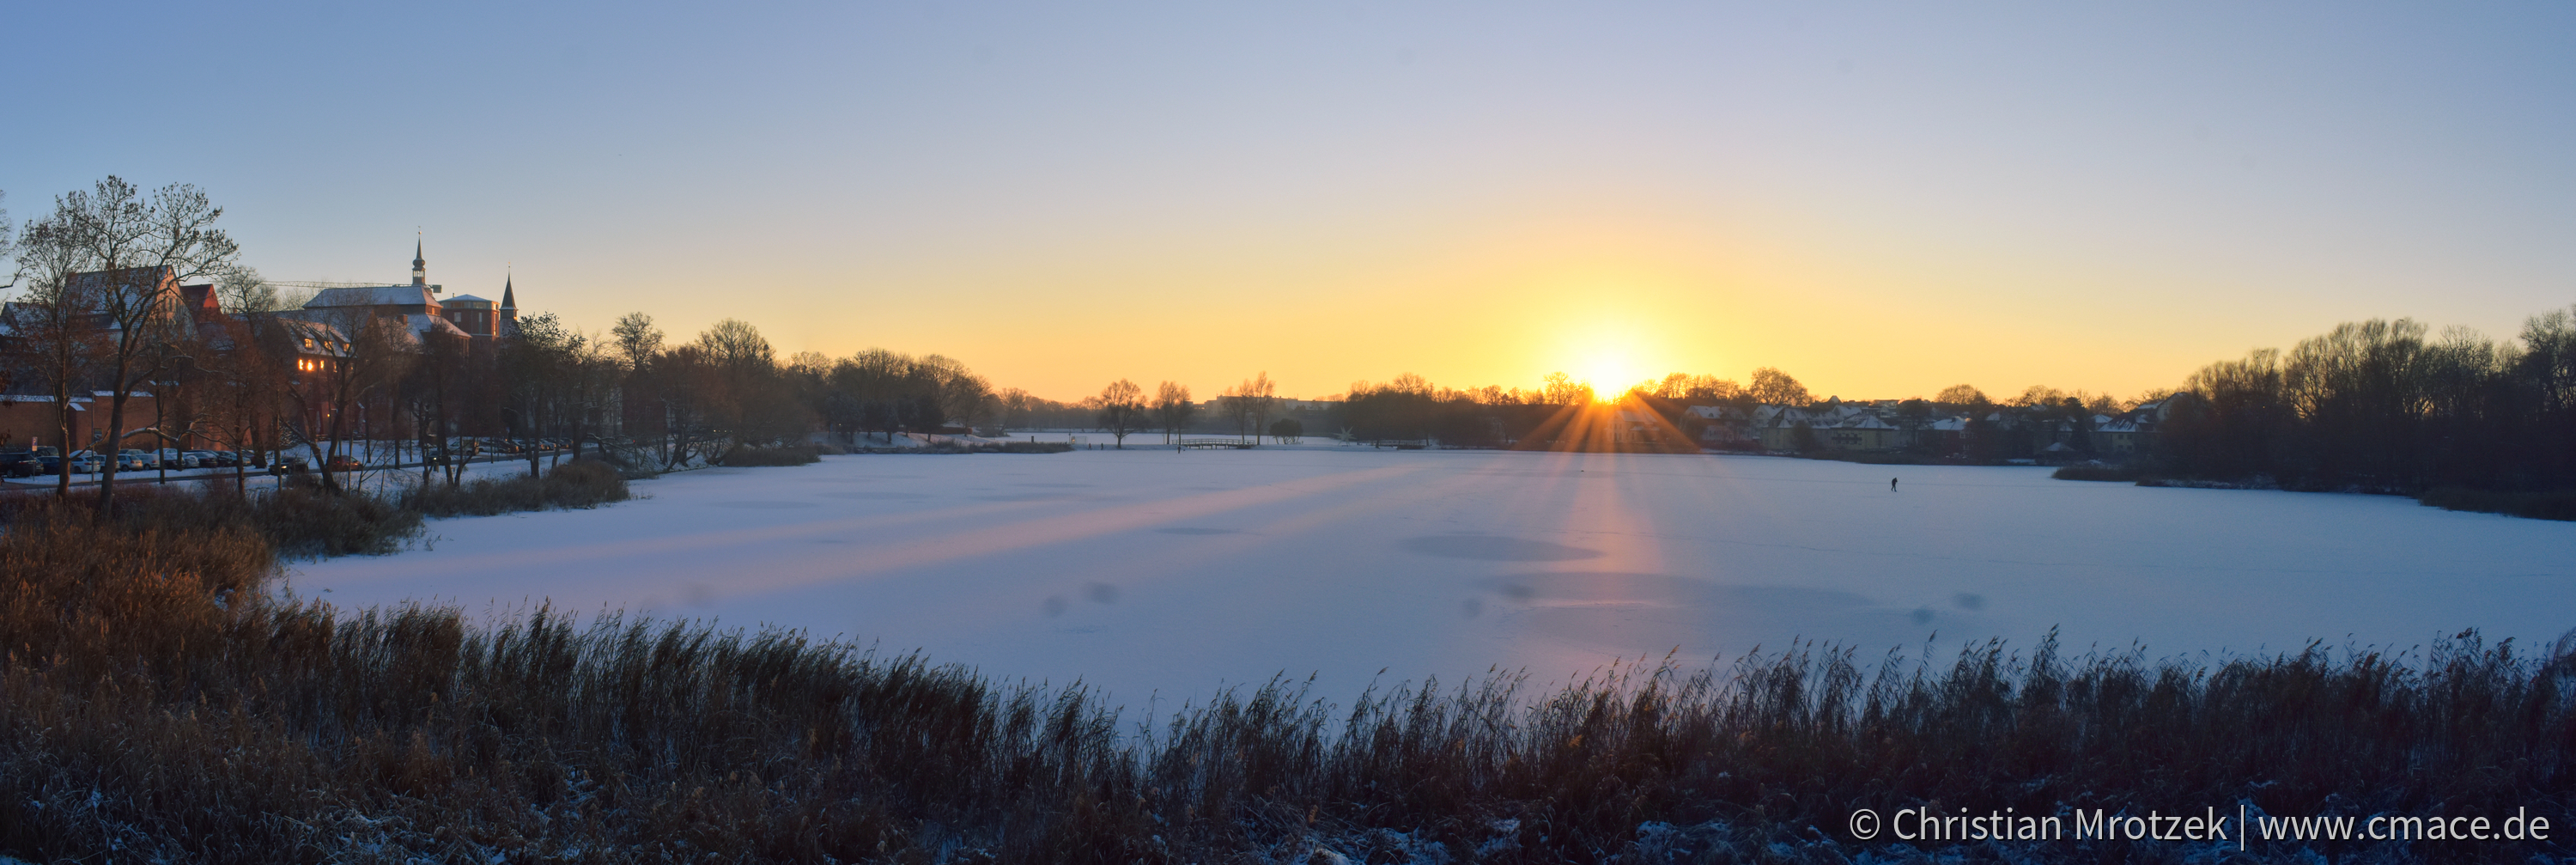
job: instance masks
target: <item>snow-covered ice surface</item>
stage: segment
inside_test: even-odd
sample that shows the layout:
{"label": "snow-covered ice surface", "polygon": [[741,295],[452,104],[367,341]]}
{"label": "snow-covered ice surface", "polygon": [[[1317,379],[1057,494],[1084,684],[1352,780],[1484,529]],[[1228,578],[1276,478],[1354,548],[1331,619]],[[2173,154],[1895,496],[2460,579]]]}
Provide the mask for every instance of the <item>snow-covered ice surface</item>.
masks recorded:
{"label": "snow-covered ice surface", "polygon": [[1084,451],[1047,455],[851,455],[800,468],[701,469],[635,485],[648,498],[596,510],[433,521],[434,549],[300,564],[289,577],[292,592],[352,606],[423,599],[504,615],[544,599],[582,614],[612,608],[750,627],[768,623],[968,664],[999,678],[1093,683],[1135,709],[1158,691],[1163,705],[1283,673],[1317,677],[1318,693],[1342,702],[1373,679],[1455,681],[1498,667],[1556,683],[1624,658],[1678,651],[1687,662],[1805,638],[1859,645],[1865,659],[1891,648],[1999,637],[2025,647],[2054,625],[2069,648],[2144,646],[2151,656],[2295,650],[2308,641],[2407,648],[2473,626],[2492,638],[2549,641],[2576,624],[2576,524],[2439,511],[2396,497],[2155,488],[2050,480],[2046,469],[1876,466],[1757,457],[1262,448],[1254,451]]}

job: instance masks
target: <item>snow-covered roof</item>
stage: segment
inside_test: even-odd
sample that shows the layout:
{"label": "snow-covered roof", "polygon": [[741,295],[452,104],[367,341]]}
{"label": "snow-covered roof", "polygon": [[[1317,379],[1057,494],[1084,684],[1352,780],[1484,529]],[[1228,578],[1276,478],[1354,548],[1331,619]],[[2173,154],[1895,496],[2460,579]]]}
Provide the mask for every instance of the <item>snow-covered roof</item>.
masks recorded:
{"label": "snow-covered roof", "polygon": [[399,306],[419,305],[436,306],[439,302],[431,297],[426,286],[408,285],[387,285],[385,286],[349,287],[324,289],[304,305],[307,309],[343,307]]}
{"label": "snow-covered roof", "polygon": [[416,336],[424,336],[430,332],[435,331],[462,338],[471,337],[469,334],[445,318],[426,314],[405,314],[402,318],[405,331]]}
{"label": "snow-covered roof", "polygon": [[297,348],[300,353],[340,356],[346,354],[347,337],[336,327],[328,323],[281,316],[275,320],[288,329],[297,342]]}

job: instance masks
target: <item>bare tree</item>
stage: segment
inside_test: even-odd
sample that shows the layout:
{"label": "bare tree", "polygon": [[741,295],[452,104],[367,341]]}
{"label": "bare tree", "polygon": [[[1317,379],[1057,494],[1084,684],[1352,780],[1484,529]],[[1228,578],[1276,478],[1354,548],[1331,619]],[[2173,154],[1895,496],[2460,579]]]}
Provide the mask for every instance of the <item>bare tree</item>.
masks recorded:
{"label": "bare tree", "polygon": [[1237,388],[1229,387],[1221,392],[1215,401],[1218,409],[1224,417],[1232,421],[1240,438],[1247,436],[1250,422],[1249,398]]}
{"label": "bare tree", "polygon": [[660,398],[651,366],[660,354],[664,336],[647,313],[637,311],[621,316],[610,329],[610,340],[622,371],[618,396],[621,410],[625,415],[624,426],[628,435],[649,431],[656,432],[657,447],[662,449],[663,461],[668,465],[668,406]]}
{"label": "bare tree", "polygon": [[1992,405],[1989,397],[1977,388],[1966,384],[1960,384],[1946,387],[1936,395],[1933,401],[1941,404],[1958,407],[1978,407]]}
{"label": "bare tree", "polygon": [[[0,261],[15,259],[15,246],[14,225],[9,219],[5,206],[0,206]],[[0,291],[15,287],[23,271],[14,272],[9,282],[0,284]],[[5,190],[0,190],[0,205],[4,205],[6,198]]]}
{"label": "bare tree", "polygon": [[545,437],[569,429],[576,439],[583,430],[582,422],[591,410],[587,365],[596,354],[585,336],[564,325],[553,312],[520,317],[516,338],[507,343],[500,362],[510,383],[513,436],[526,440],[523,452],[528,459],[531,478],[540,475],[545,448],[540,445]]}
{"label": "bare tree", "polygon": [[1190,390],[1185,386],[1169,381],[1159,383],[1153,410],[1167,434],[1167,444],[1177,439],[1186,431],[1196,410],[1196,405],[1192,402]]}
{"label": "bare tree", "polygon": [[[125,410],[131,395],[158,372],[161,348],[190,326],[177,290],[180,282],[231,271],[239,255],[238,245],[212,224],[224,214],[204,192],[189,184],[172,184],[146,194],[124,179],[110,175],[89,191],[76,191],[57,197],[54,213],[29,227],[27,243],[71,251],[81,269],[67,278],[82,283],[67,300],[79,300],[91,326],[101,331],[95,362],[110,396],[109,429],[101,450],[117,451],[126,435]],[[101,511],[112,511],[117,461],[109,459],[101,480]]]}
{"label": "bare tree", "polygon": [[414,426],[411,431],[422,457],[421,485],[424,489],[442,474],[450,488],[461,483],[462,461],[457,449],[449,447],[449,435],[458,420],[455,407],[465,396],[464,380],[472,375],[472,337],[434,327],[421,334],[416,357],[399,387]]}
{"label": "bare tree", "polygon": [[1031,415],[1039,400],[1024,389],[1014,387],[1001,389],[996,395],[995,402],[1001,428],[1006,435],[1010,428],[1022,425]]}
{"label": "bare tree", "polygon": [[[1562,371],[1549,373],[1543,380],[1540,399],[1547,404],[1565,406],[1581,406],[1590,404],[1594,400],[1595,392],[1589,383],[1577,381]],[[1398,381],[1390,382],[1390,386],[1402,384],[1403,376],[1399,376]]]}
{"label": "bare tree", "polygon": [[1755,370],[1751,378],[1750,394],[1757,403],[1803,407],[1813,400],[1807,388],[1787,373],[1772,367],[1763,367]]}
{"label": "bare tree", "polygon": [[325,489],[342,490],[333,466],[352,434],[364,435],[368,426],[364,407],[400,380],[416,357],[399,320],[352,311],[307,319],[274,318],[267,340],[273,358],[294,358],[298,375],[287,393],[296,410],[284,426],[295,442],[307,448],[317,462]]}
{"label": "bare tree", "polygon": [[1123,449],[1123,438],[1136,431],[1143,420],[1146,410],[1142,389],[1131,381],[1123,378],[1104,387],[1103,391],[1092,400],[1092,407],[1097,411],[1099,420],[1104,429],[1112,434],[1118,448]]}
{"label": "bare tree", "polygon": [[611,330],[611,337],[617,351],[629,370],[641,370],[660,352],[664,337],[661,331],[654,326],[652,318],[641,311],[629,313],[619,318]]}
{"label": "bare tree", "polygon": [[774,348],[750,323],[730,318],[719,321],[702,333],[694,344],[713,376],[699,392],[700,407],[715,424],[717,435],[732,446],[790,438],[803,433],[807,419],[795,402],[792,391],[776,365]]}
{"label": "bare tree", "polygon": [[257,270],[245,265],[236,265],[217,276],[214,286],[220,309],[231,315],[258,315],[298,309],[308,297],[290,297],[262,277]]}
{"label": "bare tree", "polygon": [[273,358],[271,341],[259,338],[260,329],[275,327],[268,316],[229,316],[209,324],[204,331],[195,360],[204,435],[235,453],[235,492],[246,491],[249,456],[274,444],[286,409],[287,392],[292,383],[291,363]]}
{"label": "bare tree", "polygon": [[944,428],[951,419],[971,429],[980,421],[990,416],[991,385],[983,378],[974,374],[961,361],[934,354],[919,358],[914,367],[919,385],[926,388],[922,395],[936,414],[928,426]]}
{"label": "bare tree", "polygon": [[721,415],[721,408],[710,408],[721,403],[721,369],[708,361],[705,350],[697,344],[686,344],[659,353],[650,364],[649,385],[658,398],[662,411],[665,469],[677,469],[697,456],[713,456],[722,446],[710,418]]}
{"label": "bare tree", "polygon": [[1714,404],[1738,399],[1744,390],[1736,382],[1711,375],[1693,375],[1685,389],[1683,398],[1695,403]]}
{"label": "bare tree", "polygon": [[1240,385],[1238,392],[1243,400],[1243,409],[1249,420],[1249,427],[1257,445],[1271,414],[1277,409],[1276,386],[1263,371]]}
{"label": "bare tree", "polygon": [[37,375],[47,389],[56,412],[58,449],[57,494],[68,496],[75,449],[75,396],[86,391],[86,378],[99,349],[100,332],[85,311],[95,305],[88,295],[95,283],[74,278],[84,269],[89,257],[80,246],[50,237],[51,226],[35,225],[29,234],[36,239],[18,253],[18,278],[27,284],[21,299],[5,307],[13,364]]}

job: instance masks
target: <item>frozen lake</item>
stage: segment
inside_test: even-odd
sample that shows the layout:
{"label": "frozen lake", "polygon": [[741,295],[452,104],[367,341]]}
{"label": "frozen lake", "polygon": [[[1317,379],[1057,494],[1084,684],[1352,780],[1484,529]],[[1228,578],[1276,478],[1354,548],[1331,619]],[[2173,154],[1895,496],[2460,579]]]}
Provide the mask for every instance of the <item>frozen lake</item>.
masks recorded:
{"label": "frozen lake", "polygon": [[2055,625],[2070,648],[2144,646],[2152,655],[2293,650],[2309,640],[2406,648],[2469,627],[2527,643],[2551,641],[2576,624],[2576,524],[2444,512],[2395,497],[2149,488],[2049,480],[2046,469],[1872,466],[1761,457],[1389,451],[1329,447],[1180,453],[1144,450],[1028,455],[828,457],[815,467],[697,470],[635,485],[648,498],[601,509],[432,522],[435,549],[299,564],[289,576],[293,591],[348,606],[421,599],[503,614],[543,599],[584,614],[608,607],[743,626],[777,624],[975,666],[992,676],[1102,685],[1122,704],[1200,695],[1219,685],[1316,674],[1322,694],[1342,698],[1385,671],[1386,682],[1522,669],[1542,683],[1577,676],[1620,656],[1730,657],[1800,637],[1860,645],[1866,658],[1893,647],[1999,636],[2024,647]]}

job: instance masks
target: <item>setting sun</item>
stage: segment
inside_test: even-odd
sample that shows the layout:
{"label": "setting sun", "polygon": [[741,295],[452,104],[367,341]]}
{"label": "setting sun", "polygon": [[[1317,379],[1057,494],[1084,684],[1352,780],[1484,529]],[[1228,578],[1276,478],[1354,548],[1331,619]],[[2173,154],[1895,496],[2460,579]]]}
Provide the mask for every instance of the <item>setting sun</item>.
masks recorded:
{"label": "setting sun", "polygon": [[1600,399],[1613,399],[1638,383],[1661,377],[1662,372],[1650,356],[1657,353],[1647,329],[1629,318],[1604,316],[1564,332],[1557,357],[1566,374],[1590,386]]}
{"label": "setting sun", "polygon": [[1633,351],[1625,346],[1609,345],[1597,347],[1578,357],[1569,374],[1590,385],[1601,399],[1611,399],[1651,375],[1636,361]]}

